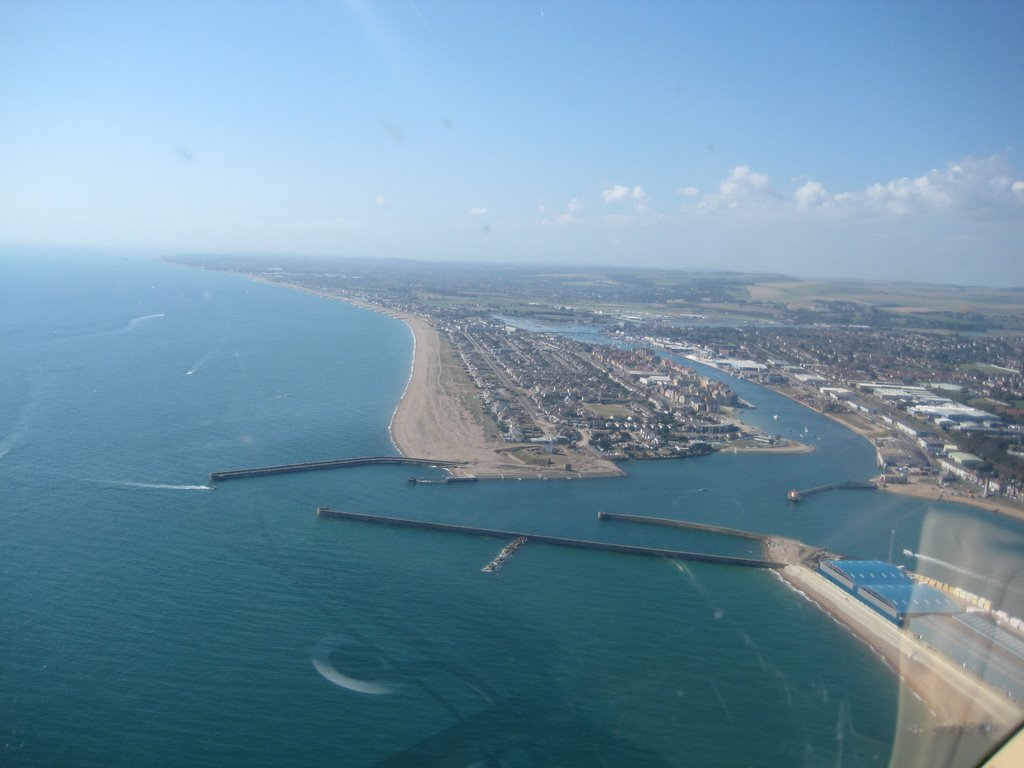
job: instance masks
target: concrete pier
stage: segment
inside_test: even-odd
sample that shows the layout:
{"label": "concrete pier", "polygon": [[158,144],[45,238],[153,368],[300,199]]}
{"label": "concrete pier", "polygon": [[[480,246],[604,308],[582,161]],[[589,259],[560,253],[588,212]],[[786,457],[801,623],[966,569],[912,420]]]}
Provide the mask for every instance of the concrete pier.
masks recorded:
{"label": "concrete pier", "polygon": [[377,516],[318,507],[316,513],[320,517],[433,530],[494,538],[510,539],[525,538],[526,542],[604,551],[737,566],[776,569],[784,567],[786,563],[749,558],[744,558],[639,546],[619,544],[481,528],[469,526]]}
{"label": "concrete pier", "polygon": [[312,471],[345,467],[386,464],[391,464],[412,466],[453,467],[463,465],[467,462],[412,458],[397,456],[365,456],[352,458],[303,463],[211,472],[209,476],[211,482],[260,476]]}
{"label": "concrete pier", "polygon": [[610,513],[598,512],[598,519],[681,528],[757,541],[760,545],[763,558],[767,561],[775,563],[798,564],[813,556],[821,550],[794,539],[744,530],[680,520]]}
{"label": "concrete pier", "polygon": [[598,519],[604,520],[619,521],[681,528],[756,540],[762,542],[767,539],[769,535],[738,529],[679,520],[602,512],[597,512]]}
{"label": "concrete pier", "polygon": [[408,478],[408,483],[412,485],[442,485],[472,483],[477,482],[479,478],[477,476],[467,475],[465,476],[450,476],[442,478],[422,478],[412,477]]}
{"label": "concrete pier", "polygon": [[853,489],[876,490],[878,485],[870,481],[845,481],[845,482],[826,484],[803,490],[792,490],[787,494],[787,498],[791,501],[800,501],[808,496],[827,491],[837,489]]}

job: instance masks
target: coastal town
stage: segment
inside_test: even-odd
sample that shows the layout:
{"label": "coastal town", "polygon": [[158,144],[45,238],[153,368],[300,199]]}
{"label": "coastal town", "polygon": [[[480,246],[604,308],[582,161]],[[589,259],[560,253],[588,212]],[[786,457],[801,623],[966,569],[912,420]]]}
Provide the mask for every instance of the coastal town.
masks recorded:
{"label": "coastal town", "polygon": [[[185,260],[188,266],[238,272],[252,279],[339,300],[401,319],[414,334],[412,373],[390,424],[391,438],[403,456],[371,457],[211,474],[211,481],[345,464],[388,463],[444,467],[445,479],[409,477],[409,486],[461,484],[480,480],[571,479],[621,475],[624,461],[686,458],[714,452],[807,452],[813,447],[744,424],[745,402],[727,382],[754,381],[843,424],[873,443],[879,475],[789,491],[790,503],[836,488],[876,489],[959,502],[1021,519],[1019,467],[1022,341],[1018,331],[964,334],[961,329],[912,329],[899,322],[879,321],[877,328],[849,322],[783,323],[789,316],[777,310],[770,320],[738,322],[735,313],[750,306],[736,295],[736,280],[690,281],[675,291],[691,297],[679,305],[662,282],[658,306],[638,305],[635,285],[623,290],[632,302],[622,307],[599,295],[592,274],[576,288],[598,304],[562,304],[573,292],[540,281],[532,294],[514,295],[462,269],[416,265],[408,271],[345,263],[278,266],[258,261]],[[772,569],[886,659],[953,733],[988,732],[1020,719],[1024,623],[990,599],[887,559],[859,560],[781,536],[674,519],[599,513],[597,519],[703,530],[761,542],[762,560],[639,547],[319,508],[317,516],[508,539],[483,573],[496,573],[525,543],[533,542]],[[975,325],[1019,322],[1010,311],[969,319]],[[982,652],[999,656],[997,681],[976,660]],[[691,311],[702,296],[713,300],[719,314],[699,316]],[[829,303],[824,316],[850,308]],[[538,279],[533,273],[516,275],[523,284]],[[963,313],[947,319],[956,326]]]}
{"label": "coastal town", "polygon": [[416,455],[439,455],[444,449],[473,453],[474,471],[484,474],[600,475],[617,473],[616,463],[626,459],[683,458],[717,450],[793,452],[812,448],[743,423],[743,403],[725,383],[701,375],[689,365],[696,361],[777,390],[864,435],[875,445],[881,483],[895,492],[950,498],[1024,517],[1024,323],[1015,291],[928,288],[922,301],[908,286],[867,284],[844,288],[860,298],[836,300],[836,285],[814,286],[778,276],[627,271],[557,273],[525,268],[492,269],[407,262],[399,266],[344,260],[203,257],[179,257],[180,264],[232,271],[396,314],[436,346],[434,379],[448,381],[449,405],[433,419],[440,424],[458,411],[476,425],[450,441],[439,426],[430,442],[394,433],[399,446]]}
{"label": "coastal town", "polygon": [[265,2],[0,0],[0,618],[0,768],[133,768],[154,763],[222,768],[680,768],[1024,768],[1024,97],[1024,0],[972,2],[314,0]]}
{"label": "coastal town", "polygon": [[[630,349],[584,343],[551,333],[532,333],[504,323],[479,319],[474,322],[439,324],[479,391],[479,397],[505,443],[517,444],[525,442],[547,446],[589,447],[612,459],[658,458],[705,453],[724,440],[742,436],[742,423],[730,417],[739,402],[727,385],[697,375],[693,370],[641,347]],[[759,435],[766,442],[775,440]]]}
{"label": "coastal town", "polygon": [[884,482],[914,492],[926,488],[940,495],[945,487],[966,501],[1008,502],[1002,511],[1020,512],[1017,505],[1024,502],[1024,409],[1024,379],[1020,371],[1024,353],[1020,336],[962,338],[945,334],[831,325],[824,327],[730,329],[728,341],[721,341],[722,334],[689,328],[685,340],[671,332],[664,336],[637,335],[652,348],[683,349],[689,354],[775,389],[871,438]]}

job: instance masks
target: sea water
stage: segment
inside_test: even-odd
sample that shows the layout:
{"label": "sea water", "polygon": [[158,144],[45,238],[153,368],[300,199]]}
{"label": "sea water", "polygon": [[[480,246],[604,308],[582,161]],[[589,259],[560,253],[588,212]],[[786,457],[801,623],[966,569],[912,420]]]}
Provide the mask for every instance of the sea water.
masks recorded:
{"label": "sea water", "polygon": [[784,498],[788,489],[871,476],[874,451],[866,440],[795,403],[741,380],[728,383],[757,408],[744,416],[761,427],[808,442],[818,450],[807,455],[715,455],[681,461],[627,464],[628,478],[410,486],[408,468],[380,466],[209,483],[212,470],[396,452],[386,429],[409,372],[412,338],[401,322],[338,302],[229,275],[134,259],[7,254],[0,261],[0,758],[9,765],[345,765],[885,765],[895,736],[931,722],[926,708],[900,695],[898,679],[870,650],[769,572],[527,544],[493,575],[479,572],[502,547],[502,541],[315,518],[316,507],[744,556],[751,545],[695,532],[597,521],[597,511],[673,517],[784,535],[863,558],[883,558],[909,547],[932,558],[930,574],[995,599],[1012,613],[1024,614],[1020,569],[1024,542],[1020,524],[967,508],[863,491],[834,491],[793,506]]}

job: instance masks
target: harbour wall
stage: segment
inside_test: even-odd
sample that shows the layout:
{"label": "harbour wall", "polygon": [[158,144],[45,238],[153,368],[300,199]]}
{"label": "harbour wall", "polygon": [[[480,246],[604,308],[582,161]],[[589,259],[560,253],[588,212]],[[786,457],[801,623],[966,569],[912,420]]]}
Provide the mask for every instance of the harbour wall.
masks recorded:
{"label": "harbour wall", "polygon": [[770,562],[781,562],[789,564],[798,564],[817,553],[821,550],[794,539],[727,527],[673,519],[599,512],[598,519],[680,528],[756,541],[760,544],[763,559]]}
{"label": "harbour wall", "polygon": [[434,459],[423,459],[398,456],[365,456],[353,458],[270,466],[213,472],[209,474],[210,481],[218,481],[270,475],[293,473],[347,467],[390,464],[413,466],[448,467],[462,466],[465,462]]}
{"label": "harbour wall", "polygon": [[743,558],[685,551],[620,544],[482,528],[470,526],[387,517],[335,510],[318,506],[316,513],[319,517],[425,529],[493,538],[510,539],[524,538],[529,542],[559,546],[666,558],[746,567],[776,569],[784,567],[786,563],[750,558]]}
{"label": "harbour wall", "polygon": [[877,485],[870,481],[859,481],[850,480],[843,482],[826,484],[803,490],[799,490],[791,491],[789,495],[790,500],[797,501],[812,495],[832,490],[877,490]]}
{"label": "harbour wall", "polygon": [[738,529],[686,521],[645,516],[641,516],[604,512],[598,512],[598,519],[605,520],[619,521],[681,528],[763,541],[770,537],[764,534]]}

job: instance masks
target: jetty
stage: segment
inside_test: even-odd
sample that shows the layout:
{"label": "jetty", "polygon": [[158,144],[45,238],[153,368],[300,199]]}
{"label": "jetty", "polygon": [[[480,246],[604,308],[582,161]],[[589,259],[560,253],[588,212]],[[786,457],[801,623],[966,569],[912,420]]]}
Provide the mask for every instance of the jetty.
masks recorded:
{"label": "jetty", "polygon": [[461,525],[364,514],[330,509],[325,507],[318,507],[316,513],[318,517],[424,529],[502,539],[525,539],[524,543],[535,543],[619,553],[660,557],[670,559],[769,569],[777,569],[785,567],[785,562],[750,558],[745,558],[597,541],[533,534]]}
{"label": "jetty", "polygon": [[762,542],[769,538],[769,535],[739,529],[672,519],[603,512],[598,512],[597,517],[602,520],[619,521],[681,528],[756,540]]}
{"label": "jetty", "polygon": [[524,544],[529,540],[524,536],[515,539],[504,547],[494,559],[480,570],[483,572],[488,573],[494,572],[520,548]]}
{"label": "jetty", "polygon": [[682,520],[603,512],[599,512],[597,517],[601,520],[617,521],[680,528],[756,541],[760,545],[763,558],[767,562],[793,565],[802,563],[811,558],[820,557],[823,551],[819,548],[808,545],[801,541],[775,535],[759,533],[745,530]]}
{"label": "jetty", "polygon": [[479,478],[473,475],[469,475],[455,476],[451,475],[443,478],[426,478],[410,476],[407,482],[411,485],[437,485],[460,484],[477,482]]}
{"label": "jetty", "polygon": [[364,456],[351,458],[310,462],[211,472],[208,477],[212,482],[261,476],[313,471],[346,467],[393,464],[400,465],[447,468],[465,465],[467,462],[436,459],[411,458],[400,456]]}
{"label": "jetty", "polygon": [[826,484],[802,490],[794,489],[788,492],[787,499],[794,502],[798,502],[812,495],[827,491],[839,489],[853,489],[876,490],[878,486],[873,481],[855,481],[850,480],[843,482]]}

